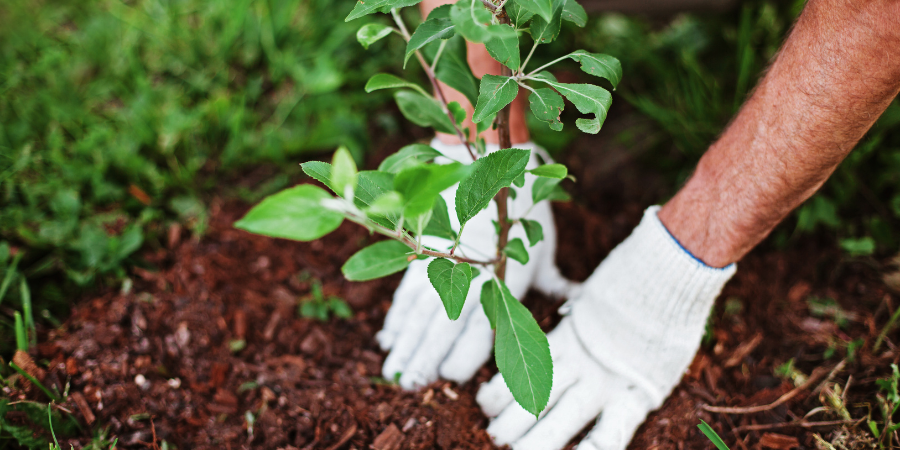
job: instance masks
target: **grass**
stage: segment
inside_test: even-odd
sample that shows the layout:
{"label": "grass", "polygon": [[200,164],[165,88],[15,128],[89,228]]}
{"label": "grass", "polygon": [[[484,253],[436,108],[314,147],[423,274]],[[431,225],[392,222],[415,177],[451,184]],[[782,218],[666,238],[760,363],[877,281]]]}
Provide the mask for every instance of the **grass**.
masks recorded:
{"label": "grass", "polygon": [[[368,53],[354,41],[358,24],[345,24],[342,17],[355,1],[299,0],[155,0],[82,2],[74,0],[8,0],[0,6],[0,166],[0,302],[16,311],[32,307],[24,317],[32,342],[36,336],[33,316],[64,316],[74,293],[97,286],[119,284],[132,264],[142,264],[135,252],[142,247],[160,247],[168,222],[181,221],[193,234],[202,234],[206,224],[205,194],[215,190],[225,177],[261,164],[278,164],[280,173],[289,175],[301,156],[345,145],[359,158],[368,146],[367,124],[389,95],[366,95],[362,88],[369,75],[392,67],[400,50],[378,42]],[[12,316],[0,312],[0,333],[13,332]],[[291,177],[281,176],[266,191],[284,187]],[[3,342],[0,354],[9,355],[13,347]],[[39,287],[30,296],[27,287]]]}

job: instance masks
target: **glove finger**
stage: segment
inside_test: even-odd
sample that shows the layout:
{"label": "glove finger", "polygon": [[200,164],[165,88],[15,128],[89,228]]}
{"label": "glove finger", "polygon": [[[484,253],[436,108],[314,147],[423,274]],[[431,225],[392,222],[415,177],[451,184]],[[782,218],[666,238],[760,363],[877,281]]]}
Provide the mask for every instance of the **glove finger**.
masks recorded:
{"label": "glove finger", "polygon": [[439,372],[441,377],[459,383],[464,383],[473,377],[476,371],[490,358],[494,337],[487,317],[484,313],[479,303],[469,299],[466,303],[475,303],[475,307],[465,322],[465,326],[460,335],[453,344],[451,349],[445,360],[440,365]]}
{"label": "glove finger", "polygon": [[[509,444],[518,440],[537,424],[541,423],[544,419],[537,420],[534,415],[527,411],[513,400],[496,418],[492,420],[487,429],[497,445]],[[553,411],[554,405],[567,395],[567,391],[577,383],[576,373],[572,368],[558,362],[555,366],[553,381],[553,385],[547,406],[540,417]]]}
{"label": "glove finger", "polygon": [[604,409],[595,427],[579,445],[576,450],[624,450],[629,443],[634,433],[649,413],[654,408],[648,398],[634,386],[630,386],[625,392],[610,400]]}
{"label": "glove finger", "polygon": [[392,380],[398,372],[402,375],[406,368],[408,362],[421,342],[421,338],[434,315],[441,312],[437,310],[439,302],[429,296],[432,291],[431,286],[423,286],[410,309],[400,331],[397,335],[391,351],[385,360],[382,371],[384,378]]}
{"label": "glove finger", "polygon": [[422,280],[427,280],[422,267],[427,267],[424,261],[414,261],[407,270],[400,284],[395,292],[392,304],[387,313],[382,330],[376,334],[376,338],[382,350],[386,351],[392,348],[398,335],[403,328],[407,318],[422,290],[427,284]]}
{"label": "glove finger", "polygon": [[[426,329],[418,347],[410,358],[400,379],[400,385],[405,389],[412,390],[426,385],[438,379],[438,369],[464,329],[468,318],[479,305],[470,299],[464,306],[457,320],[449,320],[441,303]],[[435,292],[434,295],[424,296],[419,301],[442,302]]]}
{"label": "glove finger", "polygon": [[609,395],[609,387],[596,378],[590,377],[580,381],[568,389],[559,400],[526,434],[511,445],[514,450],[556,450],[561,448],[586,425],[596,418],[603,408],[604,403]]}

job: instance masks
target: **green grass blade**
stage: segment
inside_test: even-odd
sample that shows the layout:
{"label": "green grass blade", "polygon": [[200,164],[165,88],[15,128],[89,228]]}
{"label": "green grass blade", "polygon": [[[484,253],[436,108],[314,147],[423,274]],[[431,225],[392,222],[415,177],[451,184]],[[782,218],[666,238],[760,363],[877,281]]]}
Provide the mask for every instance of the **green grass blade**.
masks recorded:
{"label": "green grass blade", "polygon": [[20,251],[14,258],[6,273],[2,282],[0,285],[0,303],[1,303],[11,283],[16,272],[17,267],[24,253]]}
{"label": "green grass blade", "polygon": [[9,366],[31,382],[35,386],[42,390],[46,395],[54,401],[58,402],[62,402],[62,399],[57,395],[53,393],[49,390],[39,381],[17,365],[13,362],[9,362]]}
{"label": "green grass blade", "polygon": [[20,294],[24,317],[24,323],[26,330],[26,336],[31,338],[29,341],[31,345],[36,345],[37,336],[33,313],[30,291],[24,278],[20,278]]}
{"label": "green grass blade", "polygon": [[701,420],[701,424],[698,424],[698,427],[716,447],[719,450],[730,450],[729,448],[718,435],[705,421]]}
{"label": "green grass blade", "polygon": [[14,313],[15,326],[15,330],[17,349],[23,351],[27,351],[28,347],[27,334],[26,336],[25,326],[23,321],[22,316],[17,310]]}

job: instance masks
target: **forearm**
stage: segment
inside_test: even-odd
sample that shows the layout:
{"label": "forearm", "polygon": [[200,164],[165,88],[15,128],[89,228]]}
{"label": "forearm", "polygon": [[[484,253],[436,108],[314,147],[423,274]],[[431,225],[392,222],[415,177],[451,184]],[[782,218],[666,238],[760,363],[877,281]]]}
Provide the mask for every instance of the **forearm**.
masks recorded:
{"label": "forearm", "polygon": [[660,219],[685,248],[711,266],[722,267],[738,260],[765,237],[791,211],[816,191],[872,125],[900,90],[900,1],[811,0],[769,71],[723,135],[701,159],[694,175],[684,187],[659,213]]}

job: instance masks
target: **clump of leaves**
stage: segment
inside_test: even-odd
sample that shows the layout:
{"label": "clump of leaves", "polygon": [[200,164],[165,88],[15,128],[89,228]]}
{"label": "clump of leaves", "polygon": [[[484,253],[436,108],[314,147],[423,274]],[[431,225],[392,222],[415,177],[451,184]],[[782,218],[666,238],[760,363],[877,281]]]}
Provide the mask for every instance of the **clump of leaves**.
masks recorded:
{"label": "clump of leaves", "polygon": [[345,319],[352,318],[353,312],[344,300],[335,296],[324,296],[321,283],[318,279],[311,282],[310,295],[300,300],[298,312],[301,317],[316,319],[322,321],[327,321],[330,315]]}
{"label": "clump of leaves", "polygon": [[898,390],[898,384],[900,384],[900,371],[897,364],[891,364],[892,373],[888,378],[877,380],[876,383],[879,388],[879,392],[876,396],[877,407],[882,418],[881,422],[875,421],[871,417],[867,420],[867,424],[873,435],[878,441],[879,448],[897,448],[894,446],[900,446],[900,437],[898,437],[898,430],[900,430],[900,424],[895,419],[896,414],[900,408],[900,390]]}
{"label": "clump of leaves", "polygon": [[[438,165],[432,161],[442,154],[429,146],[416,144],[402,148],[373,171],[358,171],[351,154],[343,147],[335,153],[332,163],[309,162],[302,165],[304,172],[326,185],[337,197],[314,185],[299,185],[266,198],[235,225],[239,228],[264,235],[305,241],[316,239],[336,229],[346,219],[389,238],[360,250],[341,269],[348,280],[371,280],[403,270],[415,259],[435,258],[428,265],[427,275],[440,297],[450,320],[457,320],[476,272],[486,269],[494,276],[480,287],[482,307],[496,332],[495,351],[497,365],[518,404],[536,416],[547,406],[552,382],[552,363],[547,339],[530,312],[515,299],[504,282],[507,257],[522,262],[528,261],[528,251],[521,239],[507,240],[512,226],[524,226],[531,245],[543,238],[539,225],[525,217],[510,217],[506,208],[510,191],[524,186],[526,172],[537,178],[530,194],[534,202],[566,198],[558,183],[568,175],[564,165],[552,164],[526,170],[531,151],[512,148],[509,136],[509,106],[522,88],[530,92],[529,101],[533,114],[556,132],[564,128],[560,118],[566,98],[585,116],[576,120],[575,127],[586,133],[599,133],[613,98],[605,88],[589,84],[561,83],[545,68],[564,60],[574,60],[585,73],[606,79],[614,89],[622,77],[620,61],[608,55],[577,50],[532,70],[526,70],[536,47],[556,40],[564,19],[583,27],[587,15],[575,0],[463,0],[434,9],[419,27],[410,32],[400,13],[401,8],[417,5],[422,0],[374,0],[358,2],[345,20],[349,21],[379,12],[391,15],[394,27],[375,22],[363,25],[356,36],[364,47],[394,34],[406,40],[405,64],[414,56],[432,85],[433,96],[424,87],[391,74],[376,74],[369,79],[365,91],[397,89],[394,97],[402,114],[411,122],[457,136],[466,147],[470,160]],[[497,246],[494,257],[475,259],[458,246],[467,222],[494,203],[498,211]],[[457,102],[447,102],[438,80],[464,94],[475,107],[472,120],[478,133],[494,126],[500,137],[500,150],[487,154],[484,139],[469,140],[473,130],[463,126],[468,114]],[[501,75],[485,75],[478,83],[466,63],[465,41],[484,43],[491,56],[503,65]],[[439,193],[458,183],[455,208],[460,230],[451,229],[448,207]],[[442,237],[452,243],[445,249],[430,248],[421,243],[424,235]],[[521,34],[531,35],[532,48],[524,59],[519,47]]]}

